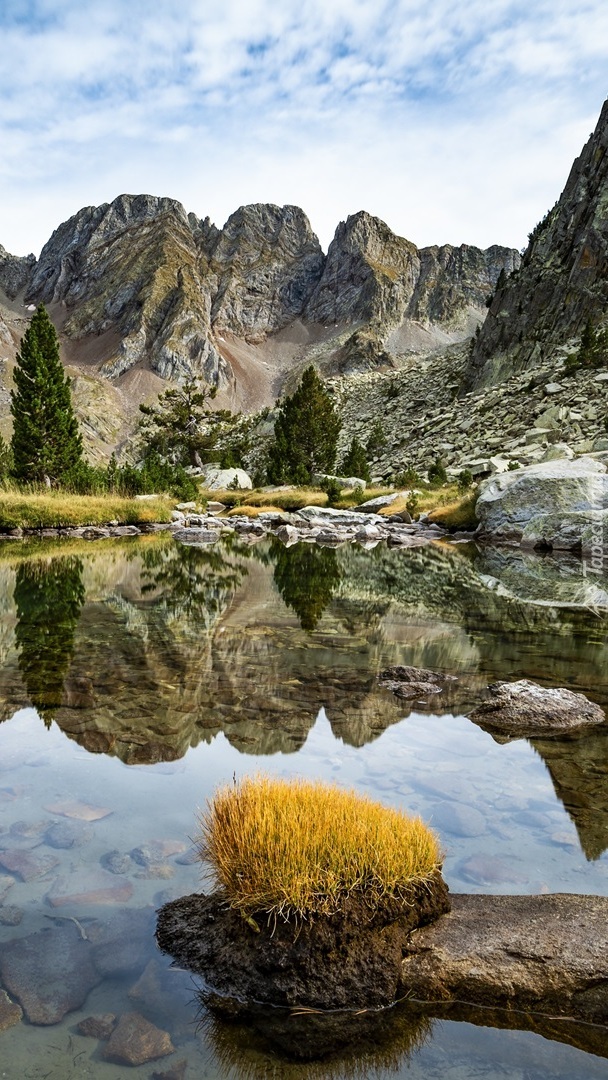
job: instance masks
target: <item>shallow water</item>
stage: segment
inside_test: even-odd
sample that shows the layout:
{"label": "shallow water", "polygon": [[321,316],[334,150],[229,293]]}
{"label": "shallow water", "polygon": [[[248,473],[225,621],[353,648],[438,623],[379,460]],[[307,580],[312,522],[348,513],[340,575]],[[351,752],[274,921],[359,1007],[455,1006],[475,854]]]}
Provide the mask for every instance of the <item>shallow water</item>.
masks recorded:
{"label": "shallow water", "polygon": [[[20,1023],[0,1033],[0,1077],[150,1077],[185,1059],[185,1077],[314,1076],[569,1078],[608,1076],[606,1033],[580,1025],[557,1025],[542,1038],[536,1017],[521,1018],[521,1030],[500,1030],[505,1015],[430,1016],[398,1007],[352,1049],[318,1065],[289,1063],[261,1031],[222,1025],[201,1014],[192,976],[172,969],[153,944],[154,910],[164,899],[201,889],[200,866],[189,861],[190,838],[196,834],[196,811],[217,784],[254,771],[328,778],[422,814],[439,831],[446,854],[444,873],[452,891],[517,893],[562,891],[608,895],[608,743],[605,731],[569,739],[499,742],[465,717],[492,678],[521,677],[579,689],[606,706],[608,702],[608,611],[602,599],[604,582],[585,578],[578,563],[441,545],[403,551],[228,544],[222,551],[180,547],[165,537],[102,545],[5,545],[0,551],[0,749],[0,852],[18,853],[30,881],[0,867],[1,913],[18,908],[20,923],[0,926],[0,968],[9,948],[26,989],[48,984],[53,1009],[59,995],[43,959],[58,948],[69,975],[83,1000],[57,1024]],[[103,1060],[104,1043],[77,1033],[76,1024],[90,1014],[135,1012],[169,1033],[177,1051],[165,1059],[133,1067]],[[434,667],[460,676],[450,691],[409,707],[378,686],[377,673],[395,662]],[[94,961],[88,984],[82,975],[89,952]]]}

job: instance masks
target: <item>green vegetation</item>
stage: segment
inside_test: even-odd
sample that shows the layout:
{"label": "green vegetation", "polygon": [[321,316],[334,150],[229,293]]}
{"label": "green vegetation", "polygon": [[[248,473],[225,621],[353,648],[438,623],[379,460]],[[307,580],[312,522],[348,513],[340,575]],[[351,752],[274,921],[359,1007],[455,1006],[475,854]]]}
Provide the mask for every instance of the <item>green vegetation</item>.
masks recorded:
{"label": "green vegetation", "polygon": [[572,371],[582,367],[593,368],[602,367],[608,363],[608,325],[599,330],[595,327],[590,317],[586,323],[582,333],[578,352],[569,355],[566,361],[566,368]]}
{"label": "green vegetation", "polygon": [[11,411],[13,418],[13,432],[11,444],[13,474],[18,480],[57,485],[66,481],[83,463],[82,440],[72,407],[69,381],[65,374],[60,358],[57,334],[44,306],[39,305],[21,342],[14,374],[15,388],[11,393]]}
{"label": "green vegetation", "polygon": [[428,468],[428,482],[433,487],[440,487],[446,484],[448,480],[447,473],[445,467],[439,458]]}
{"label": "green vegetation", "polygon": [[340,475],[347,477],[354,477],[359,478],[367,482],[371,481],[371,475],[368,464],[365,449],[356,437],[353,437],[350,446],[341,463],[340,468]]}
{"label": "green vegetation", "polygon": [[192,378],[181,385],[167,389],[159,398],[156,405],[141,404],[139,408],[143,416],[140,427],[140,439],[143,462],[151,454],[156,454],[160,460],[176,466],[200,467],[209,457],[209,452],[215,447],[219,425],[230,414],[209,410],[206,405],[216,397],[217,388],[208,386]]}
{"label": "green vegetation", "polygon": [[387,445],[387,438],[382,423],[378,420],[376,420],[370,432],[366,447],[367,455],[371,457],[379,450],[383,448]]}
{"label": "green vegetation", "polygon": [[328,393],[324,388],[315,368],[311,365],[304,372],[299,386],[293,395],[287,397],[282,404],[274,428],[274,441],[269,451],[268,464],[268,478],[270,483],[290,482],[300,484],[311,482],[314,473],[331,473],[335,463],[337,443],[341,423]]}
{"label": "green vegetation", "polygon": [[91,525],[98,526],[105,525],[112,520],[123,524],[140,524],[154,522],[167,522],[171,520],[172,501],[162,497],[143,501],[116,496],[85,496],[58,491],[39,493],[0,491],[0,529],[24,528],[28,529],[59,528]]}
{"label": "green vegetation", "polygon": [[255,777],[224,787],[215,793],[200,817],[201,836],[198,845],[200,859],[209,863],[217,884],[225,893],[230,906],[249,916],[258,912],[273,913],[286,917],[338,912],[351,894],[364,896],[371,910],[385,899],[395,899],[406,905],[412,885],[429,879],[441,866],[441,853],[436,835],[418,818],[411,818],[403,811],[383,806],[367,797],[320,782]]}

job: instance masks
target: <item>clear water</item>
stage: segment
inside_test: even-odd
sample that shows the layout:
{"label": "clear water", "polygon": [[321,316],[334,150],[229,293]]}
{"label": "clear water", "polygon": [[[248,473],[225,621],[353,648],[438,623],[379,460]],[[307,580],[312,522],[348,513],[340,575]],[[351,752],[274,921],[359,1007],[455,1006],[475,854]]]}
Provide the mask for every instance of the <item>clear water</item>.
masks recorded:
{"label": "clear water", "polygon": [[[200,866],[187,860],[197,811],[217,784],[254,771],[329,778],[422,814],[440,833],[446,853],[444,873],[453,892],[534,893],[560,891],[608,894],[608,739],[604,731],[572,739],[499,742],[465,717],[492,678],[528,676],[548,685],[570,686],[608,704],[608,610],[601,580],[585,578],[578,563],[445,546],[399,551],[231,544],[223,549],[180,548],[165,537],[109,545],[7,544],[0,550],[0,799],[0,852],[57,861],[27,881],[0,866],[1,913],[18,908],[19,924],[0,923],[0,954],[34,935],[34,959],[16,961],[24,987],[49,985],[53,1008],[71,980],[82,981],[81,949],[94,951],[95,975],[79,994],[86,998],[52,1026],[23,1021],[0,1033],[0,1077],[151,1077],[184,1060],[186,1077],[320,1077],[575,1078],[608,1077],[607,1032],[577,1024],[542,1026],[538,1018],[521,1016],[520,1030],[505,1030],[505,1014],[454,1012],[434,1017],[411,1006],[390,1010],[380,1027],[322,1063],[291,1063],[260,1031],[210,1020],[197,1003],[195,979],[174,969],[153,945],[154,911],[164,900],[201,889]],[[103,1042],[77,1033],[76,1024],[92,1014],[138,1012],[171,1036],[175,1054],[133,1067],[105,1061]],[[435,667],[460,676],[450,692],[409,707],[378,686],[377,673],[395,662]],[[59,995],[44,959],[59,941],[66,966]],[[81,828],[73,847],[58,847],[54,823]]]}

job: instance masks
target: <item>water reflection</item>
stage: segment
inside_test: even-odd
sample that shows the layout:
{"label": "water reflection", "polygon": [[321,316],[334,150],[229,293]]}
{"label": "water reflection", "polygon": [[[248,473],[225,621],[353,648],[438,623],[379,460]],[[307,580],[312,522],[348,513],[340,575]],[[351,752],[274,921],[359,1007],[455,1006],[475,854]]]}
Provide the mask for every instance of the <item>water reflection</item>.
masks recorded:
{"label": "water reflection", "polygon": [[229,536],[220,547],[171,544],[146,548],[142,556],[142,596],[162,596],[162,601],[167,611],[186,620],[196,620],[207,628],[223,610],[227,602],[248,572],[245,560],[251,557],[250,549]]}
{"label": "water reflection", "polygon": [[30,700],[48,728],[64,697],[64,681],[74,652],[74,635],[85,599],[85,591],[82,578],[83,565],[80,558],[68,556],[63,558],[22,562],[17,569],[14,591],[14,600],[17,616],[15,635],[18,652],[18,665]]}
{"label": "water reflection", "polygon": [[206,1036],[222,1069],[222,1075],[239,1080],[257,1080],[262,1077],[286,1080],[292,1076],[298,1080],[304,1076],[321,1080],[348,1080],[385,1072],[395,1073],[405,1067],[432,1036],[433,1020],[420,1012],[399,1008],[353,1013],[331,1013],[250,1007],[245,1011],[235,1002],[236,1015],[230,1021],[214,1016],[213,1008],[230,1009],[230,1003],[211,999],[204,993],[200,995],[201,1021]]}
{"label": "water reflection", "polygon": [[284,603],[293,610],[299,619],[302,629],[309,631],[315,630],[321,617],[328,606],[340,582],[342,575],[335,550],[314,545],[301,543],[291,547],[286,547],[276,540],[271,547],[271,558],[274,564],[274,582]]}

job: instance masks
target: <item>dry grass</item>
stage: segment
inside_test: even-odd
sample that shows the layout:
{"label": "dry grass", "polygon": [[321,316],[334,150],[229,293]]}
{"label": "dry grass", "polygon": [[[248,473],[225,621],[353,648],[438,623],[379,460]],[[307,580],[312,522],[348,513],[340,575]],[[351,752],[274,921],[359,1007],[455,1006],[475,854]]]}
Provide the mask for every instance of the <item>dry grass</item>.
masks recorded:
{"label": "dry grass", "polygon": [[298,510],[307,505],[325,506],[327,502],[327,494],[317,489],[305,488],[294,488],[293,490],[264,492],[255,490],[229,490],[211,491],[207,489],[201,489],[201,495],[208,501],[219,501],[229,507],[244,506],[268,506],[272,500],[273,510]]}
{"label": "dry grass", "polygon": [[388,898],[406,901],[411,884],[426,880],[441,864],[441,853],[436,835],[419,819],[380,804],[360,794],[320,782],[273,779],[261,776],[246,779],[217,791],[200,816],[201,835],[198,846],[201,859],[209,863],[217,885],[225,891],[231,906],[246,914],[261,911],[295,916],[336,912],[351,893],[364,893],[370,905]]}
{"label": "dry grass", "polygon": [[454,501],[438,507],[431,512],[428,519],[430,522],[439,524],[447,528],[462,529],[475,529],[478,523],[475,511],[476,503],[480,493],[475,490]]}
{"label": "dry grass", "polygon": [[0,493],[0,529],[23,528],[55,528],[94,525],[105,525],[111,521],[117,521],[121,524],[137,524],[170,521],[174,501],[168,498],[141,500],[108,495],[104,496],[75,495],[59,491],[52,491],[44,493],[21,493],[6,491]]}

